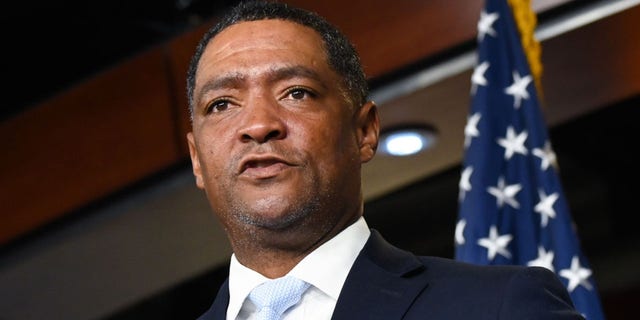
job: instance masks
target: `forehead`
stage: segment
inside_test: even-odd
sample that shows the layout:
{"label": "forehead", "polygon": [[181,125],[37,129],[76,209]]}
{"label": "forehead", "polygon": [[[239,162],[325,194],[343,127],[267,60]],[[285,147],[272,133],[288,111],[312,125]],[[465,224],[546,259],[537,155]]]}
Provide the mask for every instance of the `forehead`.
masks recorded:
{"label": "forehead", "polygon": [[271,19],[269,20],[245,21],[230,26],[211,39],[204,52],[200,61],[200,67],[210,68],[215,66],[217,68],[229,65],[233,67],[267,61],[271,61],[275,63],[279,60],[286,60],[292,63],[317,65],[328,64],[321,36],[313,29],[290,21]]}

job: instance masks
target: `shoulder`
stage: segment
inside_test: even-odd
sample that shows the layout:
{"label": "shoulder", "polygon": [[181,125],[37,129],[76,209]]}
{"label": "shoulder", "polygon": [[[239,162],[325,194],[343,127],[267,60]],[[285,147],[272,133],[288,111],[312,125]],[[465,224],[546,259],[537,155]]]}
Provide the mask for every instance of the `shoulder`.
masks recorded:
{"label": "shoulder", "polygon": [[548,270],[540,267],[533,267],[506,265],[477,265],[446,258],[427,256],[418,256],[389,244],[377,231],[372,229],[371,236],[354,267],[359,273],[374,265],[390,273],[400,275],[404,277],[419,277],[428,281],[429,285],[428,291],[435,291],[442,294],[482,295],[487,292],[491,292],[493,296],[514,290],[532,287],[539,288],[550,287],[561,293],[566,291],[555,274]]}
{"label": "shoulder", "polygon": [[449,311],[469,316],[480,313],[496,315],[500,318],[527,319],[583,319],[575,310],[568,293],[556,275],[548,269],[538,267],[495,265],[476,265],[445,258],[419,256],[417,257],[425,266],[425,275],[430,279],[429,285],[422,298],[426,300],[437,300],[436,304],[454,301],[460,304],[461,310]]}
{"label": "shoulder", "polygon": [[533,267],[510,265],[478,265],[446,258],[427,256],[416,256],[426,266],[429,273],[435,277],[448,278],[453,280],[457,279],[466,280],[473,278],[479,277],[483,279],[489,279],[493,281],[503,280],[513,280],[513,278],[534,279],[556,277],[554,273],[544,268],[538,267]]}
{"label": "shoulder", "polygon": [[[387,242],[376,232],[372,230],[372,234],[359,262],[354,267],[353,273],[367,275],[358,277],[360,285],[365,281],[372,281],[370,277],[391,274],[399,277],[394,279],[395,283],[409,282],[426,284],[416,296],[407,313],[407,319],[583,319],[575,310],[568,293],[557,276],[549,270],[539,267],[504,265],[477,265],[446,258],[427,256],[417,256],[407,251],[395,247]],[[374,273],[370,270],[387,270],[383,273]]]}
{"label": "shoulder", "polygon": [[542,267],[535,267],[508,265],[477,265],[445,258],[422,256],[417,257],[425,266],[426,272],[431,280],[433,286],[446,285],[447,288],[455,288],[464,287],[467,292],[487,292],[491,291],[497,294],[512,294],[519,290],[533,290],[537,289],[552,292],[569,301],[569,295],[555,273]]}

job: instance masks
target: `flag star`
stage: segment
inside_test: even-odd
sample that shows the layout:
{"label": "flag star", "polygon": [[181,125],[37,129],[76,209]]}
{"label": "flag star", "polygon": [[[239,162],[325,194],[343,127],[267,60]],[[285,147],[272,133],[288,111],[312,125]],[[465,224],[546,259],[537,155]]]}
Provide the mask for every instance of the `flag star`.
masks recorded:
{"label": "flag star", "polygon": [[464,200],[466,193],[467,192],[471,191],[472,187],[470,180],[471,175],[473,172],[473,167],[469,166],[465,168],[461,174],[461,177],[459,183],[459,199],[460,201]]}
{"label": "flag star", "polygon": [[497,186],[493,187],[488,187],[487,190],[489,193],[496,197],[497,204],[500,209],[503,205],[505,203],[509,204],[512,208],[519,209],[519,202],[515,199],[515,195],[522,189],[522,184],[505,185],[504,177],[499,177]]}
{"label": "flag star", "polygon": [[544,227],[547,225],[549,218],[555,218],[556,214],[555,210],[554,210],[553,206],[560,196],[557,192],[547,196],[543,190],[539,190],[538,193],[539,193],[540,201],[534,206],[534,211],[539,213],[541,216],[541,226]]}
{"label": "flag star", "polygon": [[455,243],[458,245],[463,245],[465,242],[464,234],[464,230],[466,226],[466,219],[462,219],[457,222],[455,229]]}
{"label": "flag star", "polygon": [[512,157],[514,153],[519,153],[525,156],[528,152],[524,144],[528,136],[527,130],[524,130],[520,133],[516,135],[514,128],[510,125],[507,129],[505,138],[500,138],[496,141],[499,145],[505,148],[505,152],[504,156],[507,161]]}
{"label": "flag star", "polygon": [[471,142],[472,138],[477,137],[480,135],[479,131],[477,128],[478,123],[481,118],[481,113],[477,112],[472,115],[468,117],[467,122],[464,129],[465,140],[464,142],[465,148],[469,146]]}
{"label": "flag star", "polygon": [[511,258],[511,254],[506,248],[509,243],[512,239],[512,235],[508,234],[500,235],[498,233],[497,228],[494,224],[490,229],[488,238],[482,238],[478,240],[478,244],[488,249],[487,256],[491,262],[495,257],[497,253],[507,258]]}
{"label": "flag star", "polygon": [[543,246],[539,246],[538,249],[538,256],[536,259],[532,260],[527,263],[528,266],[537,266],[546,268],[552,271],[554,271],[553,262],[554,256],[554,252],[550,250],[551,251],[546,251]]}
{"label": "flag star", "polygon": [[546,141],[543,149],[538,148],[534,148],[532,152],[533,154],[541,159],[541,168],[544,172],[550,165],[557,167],[557,160],[555,152],[552,149],[550,142]]}
{"label": "flag star", "polygon": [[528,75],[522,78],[517,71],[513,71],[513,82],[510,86],[505,89],[505,93],[514,96],[514,108],[519,109],[522,99],[528,99],[529,95],[526,88],[532,82],[532,76]]}
{"label": "flag star", "polygon": [[493,27],[493,23],[499,18],[499,14],[494,12],[488,14],[483,10],[480,17],[479,21],[477,24],[478,40],[482,41],[487,33],[495,38],[497,34]]}
{"label": "flag star", "polygon": [[573,256],[570,269],[564,269],[559,272],[560,276],[567,278],[569,282],[567,288],[570,294],[578,285],[584,286],[587,290],[592,290],[592,285],[586,280],[591,276],[592,272],[590,269],[584,268],[580,265],[580,262],[578,256]]}
{"label": "flag star", "polygon": [[488,82],[484,75],[485,73],[488,69],[490,65],[489,61],[485,61],[475,67],[471,78],[472,84],[471,91],[474,95],[476,91],[478,86],[485,86],[489,83]]}

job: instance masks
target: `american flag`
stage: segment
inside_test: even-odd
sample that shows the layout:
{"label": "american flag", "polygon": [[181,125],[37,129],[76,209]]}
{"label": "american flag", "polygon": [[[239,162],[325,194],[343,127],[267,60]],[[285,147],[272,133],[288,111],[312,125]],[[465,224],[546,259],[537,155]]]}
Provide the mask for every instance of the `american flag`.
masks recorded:
{"label": "american flag", "polygon": [[478,264],[504,264],[540,266],[553,270],[565,285],[577,309],[589,320],[604,319],[595,283],[587,259],[583,254],[557,172],[556,160],[541,111],[534,77],[523,48],[513,12],[506,0],[487,0],[478,22],[477,59],[471,80],[471,105],[465,128],[465,153],[459,185],[459,214],[455,234],[455,259]]}

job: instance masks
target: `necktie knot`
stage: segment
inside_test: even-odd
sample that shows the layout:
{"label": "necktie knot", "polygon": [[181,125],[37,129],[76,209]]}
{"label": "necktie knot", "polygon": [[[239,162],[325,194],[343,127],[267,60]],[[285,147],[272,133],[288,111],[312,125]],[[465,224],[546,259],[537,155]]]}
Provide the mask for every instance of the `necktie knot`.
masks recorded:
{"label": "necktie knot", "polygon": [[285,277],[269,280],[253,289],[249,295],[249,299],[257,306],[258,312],[258,319],[272,320],[280,319],[281,315],[288,309],[299,302],[303,293],[307,290],[310,284],[302,280],[289,276]]}

